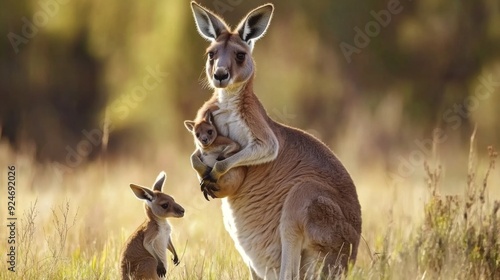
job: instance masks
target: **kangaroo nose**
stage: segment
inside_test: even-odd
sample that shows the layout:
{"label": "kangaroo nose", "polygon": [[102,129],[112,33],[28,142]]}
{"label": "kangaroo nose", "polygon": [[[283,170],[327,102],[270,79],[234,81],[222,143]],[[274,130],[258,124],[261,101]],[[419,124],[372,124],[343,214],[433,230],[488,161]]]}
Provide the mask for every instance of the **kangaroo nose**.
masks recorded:
{"label": "kangaroo nose", "polygon": [[215,79],[222,82],[222,81],[227,79],[229,78],[229,74],[227,70],[221,67],[219,68],[217,68],[214,74],[214,79]]}

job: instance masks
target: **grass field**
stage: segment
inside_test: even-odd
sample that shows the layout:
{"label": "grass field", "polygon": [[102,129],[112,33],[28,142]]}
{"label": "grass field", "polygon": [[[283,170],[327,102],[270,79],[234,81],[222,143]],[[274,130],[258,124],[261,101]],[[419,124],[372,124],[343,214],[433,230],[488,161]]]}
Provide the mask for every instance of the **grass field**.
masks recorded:
{"label": "grass field", "polygon": [[[237,253],[229,236],[223,228],[219,200],[207,202],[199,191],[195,173],[189,167],[189,156],[172,148],[159,149],[154,157],[134,159],[124,157],[97,161],[63,171],[52,163],[35,163],[30,153],[15,153],[4,143],[0,143],[1,190],[0,205],[3,228],[0,232],[0,279],[119,279],[118,265],[120,252],[126,239],[144,219],[142,202],[135,198],[128,186],[131,182],[150,186],[160,170],[165,170],[168,177],[163,191],[173,195],[186,210],[185,218],[171,220],[174,229],[172,238],[182,261],[178,267],[168,264],[168,279],[249,279],[248,270]],[[420,169],[420,178],[406,184],[390,182],[382,169],[357,170],[355,162],[347,164],[356,183],[363,213],[363,238],[357,263],[350,271],[347,279],[500,279],[499,193],[500,175],[494,168],[495,152],[484,147],[470,153],[469,159],[466,150],[455,158],[468,170],[467,174],[443,174],[443,167],[434,162]],[[8,255],[7,209],[6,186],[8,167],[12,165],[16,167],[16,272],[9,271]]]}

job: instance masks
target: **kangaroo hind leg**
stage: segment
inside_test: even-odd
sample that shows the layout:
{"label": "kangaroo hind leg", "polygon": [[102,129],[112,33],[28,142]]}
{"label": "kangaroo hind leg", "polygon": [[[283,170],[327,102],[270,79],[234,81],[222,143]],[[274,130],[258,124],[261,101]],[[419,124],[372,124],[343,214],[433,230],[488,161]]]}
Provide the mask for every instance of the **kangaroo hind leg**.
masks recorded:
{"label": "kangaroo hind leg", "polygon": [[306,235],[310,242],[310,246],[305,254],[307,256],[303,262],[316,263],[315,268],[319,264],[319,272],[323,278],[328,278],[336,276],[347,271],[349,260],[355,258],[359,241],[359,234],[350,223],[347,222],[342,210],[340,207],[332,198],[324,196],[319,196],[312,201],[307,210]]}
{"label": "kangaroo hind leg", "polygon": [[282,210],[279,228],[282,248],[281,255],[281,262],[279,279],[303,279],[301,268],[301,255],[307,243],[304,230],[305,225],[304,223],[307,212],[307,206],[310,199],[309,193],[306,186],[299,184],[293,186],[287,195]]}

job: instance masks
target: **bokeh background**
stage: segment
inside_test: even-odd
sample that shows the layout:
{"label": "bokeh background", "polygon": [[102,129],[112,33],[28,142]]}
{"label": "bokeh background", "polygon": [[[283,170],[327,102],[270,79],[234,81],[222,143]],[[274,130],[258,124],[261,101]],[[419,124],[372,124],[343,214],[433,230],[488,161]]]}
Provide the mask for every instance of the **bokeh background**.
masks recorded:
{"label": "bokeh background", "polygon": [[[498,142],[500,126],[498,115],[500,70],[500,2],[491,0],[469,2],[445,1],[342,1],[275,1],[276,11],[268,35],[258,43],[254,53],[258,68],[256,91],[270,114],[279,121],[313,131],[324,141],[332,145],[348,139],[352,145],[344,147],[366,165],[381,158],[394,162],[394,155],[414,147],[413,139],[432,137],[432,130],[440,126],[449,136],[448,141],[463,143],[477,122],[482,146]],[[113,124],[105,134],[105,148],[98,144],[82,161],[91,160],[106,149],[107,156],[145,155],[152,145],[173,145],[180,149],[191,149],[187,142],[190,137],[181,122],[194,116],[196,110],[210,94],[210,90],[202,88],[205,43],[196,33],[188,1],[114,1],[46,0],[42,1],[9,1],[2,4],[0,33],[4,35],[0,48],[1,91],[0,114],[1,139],[17,149],[27,145],[33,147],[37,160],[65,162],[67,156],[85,137],[82,131],[102,130],[106,122]],[[233,26],[251,9],[265,1],[200,1],[200,3],[221,14]],[[482,80],[493,81],[485,98],[470,102]],[[143,84],[152,71],[158,73],[149,83],[154,85],[147,90]],[[346,56],[343,52],[342,43],[352,47],[353,52]],[[447,114],[456,105],[464,107],[462,115],[457,111]],[[367,34],[371,35],[358,39],[356,28]],[[377,17],[372,14],[378,14],[383,21],[374,25]]]}
{"label": "bokeh background", "polygon": [[[110,246],[118,250],[121,243],[143,218],[139,204],[127,189],[129,182],[149,184],[161,170],[167,170],[171,192],[180,197],[189,213],[200,219],[189,223],[175,222],[185,233],[175,236],[176,241],[197,240],[185,252],[200,253],[209,258],[220,248],[209,239],[223,234],[228,249],[233,247],[223,231],[217,201],[207,204],[199,192],[195,175],[189,164],[189,157],[194,148],[192,138],[183,125],[183,120],[194,118],[197,108],[211,96],[211,90],[203,86],[206,42],[197,34],[188,1],[74,0],[27,0],[23,1],[3,1],[0,5],[0,118],[0,166],[14,165],[18,166],[20,214],[37,200],[42,225],[37,229],[50,240],[50,210],[67,197],[79,211],[76,233],[71,238],[74,246],[83,246],[79,254],[98,252]],[[500,147],[500,2],[496,0],[461,1],[444,0],[292,1],[276,0],[274,17],[265,37],[256,43],[253,55],[257,65],[255,91],[270,115],[276,120],[308,131],[324,141],[343,161],[357,185],[363,212],[365,238],[371,246],[384,239],[385,226],[394,219],[402,226],[401,236],[413,230],[408,225],[421,218],[425,187],[424,161],[442,166],[444,192],[463,194],[467,179],[470,136],[477,126],[475,143],[478,167],[488,165],[486,146]],[[211,0],[198,2],[220,14],[234,27],[249,10],[268,1]],[[217,221],[217,229],[211,236],[206,234],[206,221]],[[362,248],[361,263],[370,263],[369,252]],[[63,251],[74,257],[76,248],[70,246]],[[490,175],[498,181],[500,174],[497,168]],[[3,170],[0,178],[7,180]]]}

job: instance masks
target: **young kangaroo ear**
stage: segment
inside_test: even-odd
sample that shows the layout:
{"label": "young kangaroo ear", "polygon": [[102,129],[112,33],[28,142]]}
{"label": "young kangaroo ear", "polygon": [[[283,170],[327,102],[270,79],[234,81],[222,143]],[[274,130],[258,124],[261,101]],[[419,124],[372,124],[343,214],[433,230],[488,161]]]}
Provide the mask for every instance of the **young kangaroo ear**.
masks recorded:
{"label": "young kangaroo ear", "polygon": [[163,171],[161,171],[157,177],[154,184],[152,188],[152,190],[156,190],[161,192],[166,178],[166,173]]}
{"label": "young kangaroo ear", "polygon": [[192,0],[191,6],[195,21],[197,29],[200,35],[204,38],[209,41],[213,41],[224,31],[228,31],[229,29],[224,21],[216,15],[210,11],[193,1]]}
{"label": "young kangaroo ear", "polygon": [[150,189],[134,184],[130,184],[130,187],[138,199],[145,200],[152,202],[153,198],[154,198],[154,194]]}
{"label": "young kangaroo ear", "polygon": [[214,117],[212,113],[210,112],[209,111],[208,120],[211,125],[214,125]]}
{"label": "young kangaroo ear", "polygon": [[209,123],[212,124],[213,124],[213,117],[210,111],[211,110],[207,110],[204,115],[203,119],[204,121]]}
{"label": "young kangaroo ear", "polygon": [[254,43],[264,35],[270,23],[273,13],[274,8],[273,4],[269,3],[259,7],[249,12],[245,19],[241,21],[236,30],[243,41],[247,42],[251,49],[253,49]]}
{"label": "young kangaroo ear", "polygon": [[185,123],[184,124],[187,130],[191,132],[193,132],[195,124],[195,122],[193,121],[187,120],[183,122]]}

